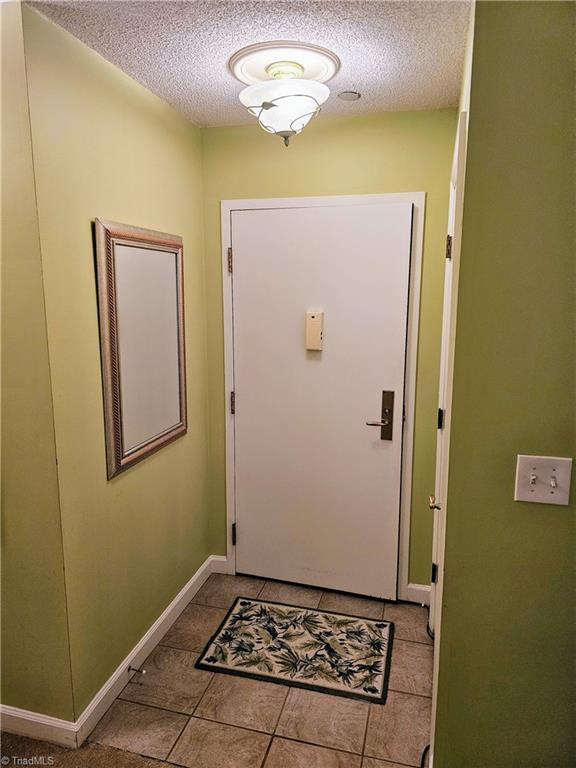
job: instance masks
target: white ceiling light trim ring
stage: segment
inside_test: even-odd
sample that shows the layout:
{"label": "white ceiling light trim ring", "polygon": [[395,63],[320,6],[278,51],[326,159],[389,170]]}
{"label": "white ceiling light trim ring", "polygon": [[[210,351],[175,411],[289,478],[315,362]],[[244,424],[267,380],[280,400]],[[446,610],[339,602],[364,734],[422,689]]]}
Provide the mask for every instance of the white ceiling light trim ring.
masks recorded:
{"label": "white ceiling light trim ring", "polygon": [[258,43],[244,47],[231,56],[228,66],[235,78],[246,84],[255,84],[269,78],[266,68],[276,62],[286,62],[297,63],[302,69],[301,78],[325,83],[332,78],[340,70],[340,60],[337,55],[325,48],[311,44],[295,41],[273,41]]}

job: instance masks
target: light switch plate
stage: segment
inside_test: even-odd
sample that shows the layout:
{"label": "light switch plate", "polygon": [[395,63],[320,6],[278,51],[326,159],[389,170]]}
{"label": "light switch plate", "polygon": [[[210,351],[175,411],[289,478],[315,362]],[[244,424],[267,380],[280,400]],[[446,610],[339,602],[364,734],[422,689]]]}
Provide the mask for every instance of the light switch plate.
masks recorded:
{"label": "light switch plate", "polygon": [[572,462],[571,458],[518,455],[517,459],[516,478],[514,500],[539,503],[561,505],[569,505]]}

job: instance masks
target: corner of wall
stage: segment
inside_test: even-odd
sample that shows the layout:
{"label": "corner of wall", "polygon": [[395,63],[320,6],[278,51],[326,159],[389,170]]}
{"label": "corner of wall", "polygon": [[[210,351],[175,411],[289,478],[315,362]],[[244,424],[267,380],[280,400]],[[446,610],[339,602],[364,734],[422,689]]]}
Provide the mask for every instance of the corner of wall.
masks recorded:
{"label": "corner of wall", "polygon": [[[206,356],[202,163],[200,130],[146,88],[32,7],[22,8],[38,213],[35,223],[41,240],[42,278],[46,310],[45,334],[50,361],[49,381],[53,389],[53,429],[57,445],[62,541],[75,718],[83,713],[117,667],[210,554],[209,424],[206,406],[209,395]],[[96,216],[181,235],[184,242],[184,261],[187,387],[189,426],[187,434],[112,481],[106,479],[99,335],[91,224]]]}
{"label": "corner of wall", "polygon": [[0,4],[2,31],[2,156],[3,178],[2,215],[2,543],[2,701],[6,704],[63,718],[74,719],[72,690],[56,453],[39,234],[22,23],[22,9],[20,1]]}

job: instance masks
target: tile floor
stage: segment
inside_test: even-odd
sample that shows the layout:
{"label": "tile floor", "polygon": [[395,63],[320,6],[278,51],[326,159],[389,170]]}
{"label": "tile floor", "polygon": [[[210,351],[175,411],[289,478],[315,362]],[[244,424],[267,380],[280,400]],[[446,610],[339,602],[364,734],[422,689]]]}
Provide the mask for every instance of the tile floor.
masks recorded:
{"label": "tile floor", "polygon": [[[212,575],[145,662],[146,676],[129,683],[96,727],[83,751],[90,752],[90,764],[115,765],[113,756],[118,749],[127,752],[115,763],[146,767],[152,759],[191,768],[388,768],[420,765],[422,752],[429,741],[432,682],[432,643],[426,632],[427,610],[415,605],[397,604],[243,576]],[[271,599],[314,608],[319,607],[372,618],[386,618],[396,623],[388,697],[382,705],[266,682],[193,669],[194,662],[238,595]],[[108,764],[106,749],[112,756]]]}

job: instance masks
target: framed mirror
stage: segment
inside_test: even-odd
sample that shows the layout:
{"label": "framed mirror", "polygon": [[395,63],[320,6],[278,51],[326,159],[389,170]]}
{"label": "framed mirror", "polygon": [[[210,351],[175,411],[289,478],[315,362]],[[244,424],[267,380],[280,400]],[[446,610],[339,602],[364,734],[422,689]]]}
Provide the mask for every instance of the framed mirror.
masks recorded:
{"label": "framed mirror", "polygon": [[187,432],[183,293],[183,250],[181,237],[99,219],[95,220],[96,257],[107,462],[108,480]]}

